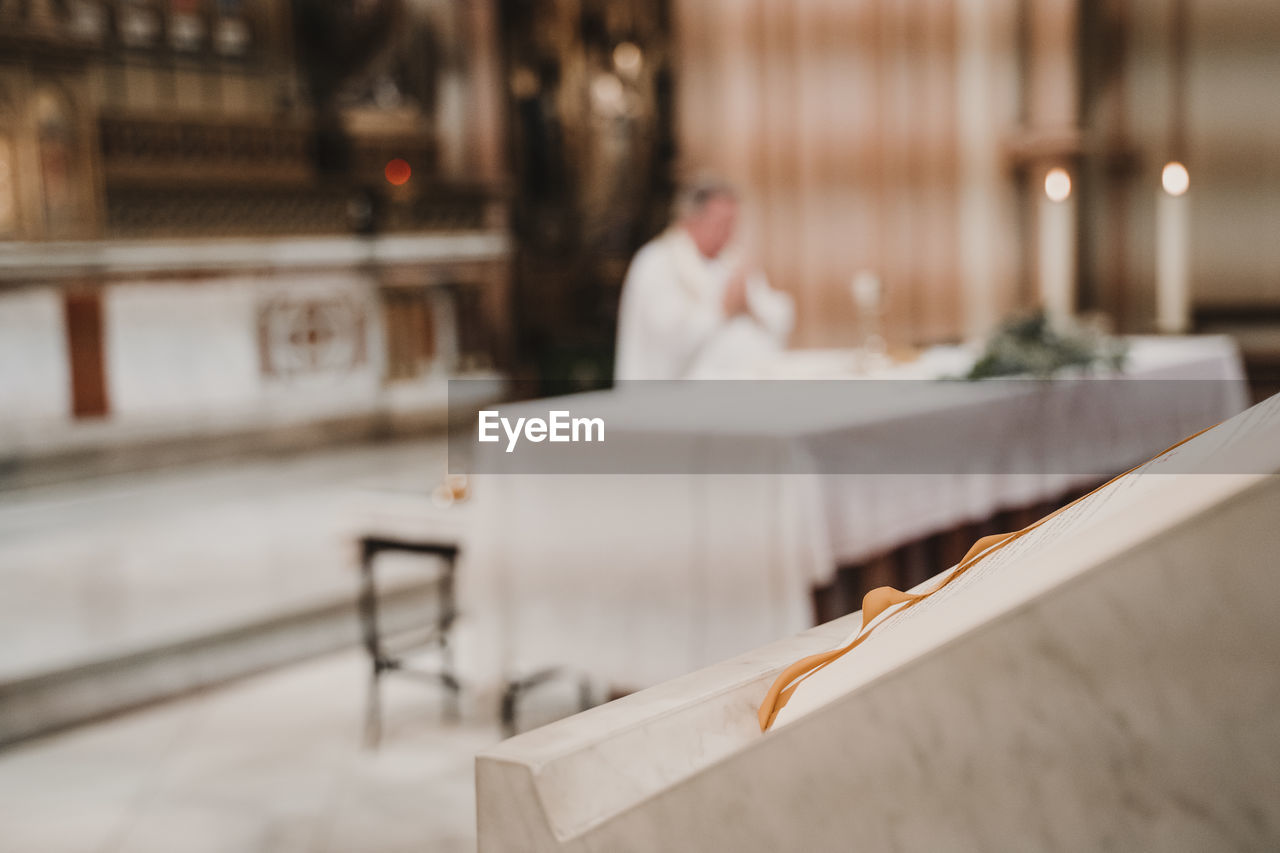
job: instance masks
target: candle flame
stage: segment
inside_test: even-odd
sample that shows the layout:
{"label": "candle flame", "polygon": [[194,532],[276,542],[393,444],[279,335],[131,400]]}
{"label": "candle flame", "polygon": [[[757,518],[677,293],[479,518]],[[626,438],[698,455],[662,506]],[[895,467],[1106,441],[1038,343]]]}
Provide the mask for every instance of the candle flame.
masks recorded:
{"label": "candle flame", "polygon": [[1054,202],[1064,202],[1071,194],[1071,179],[1066,169],[1055,167],[1047,172],[1044,183],[1044,189],[1047,197]]}
{"label": "candle flame", "polygon": [[1189,173],[1184,165],[1176,161],[1171,161],[1163,167],[1161,178],[1162,186],[1165,192],[1172,196],[1180,196],[1187,192],[1189,185]]}

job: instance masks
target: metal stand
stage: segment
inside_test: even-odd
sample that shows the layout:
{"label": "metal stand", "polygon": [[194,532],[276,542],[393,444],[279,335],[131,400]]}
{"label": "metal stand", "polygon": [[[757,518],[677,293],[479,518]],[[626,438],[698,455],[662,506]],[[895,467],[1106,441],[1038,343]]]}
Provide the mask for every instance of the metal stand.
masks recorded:
{"label": "metal stand", "polygon": [[[456,720],[459,714],[460,684],[456,676],[449,638],[457,613],[455,595],[455,570],[459,549],[456,544],[417,542],[378,537],[362,537],[360,541],[361,581],[357,604],[364,646],[369,655],[371,667],[365,718],[364,737],[366,746],[376,747],[381,737],[380,679],[388,672],[398,672],[444,688],[446,692],[445,714],[448,719]],[[443,564],[436,617],[432,624],[384,636],[380,630],[374,569],[375,557],[383,551],[399,551],[440,558]],[[411,668],[405,664],[405,654],[425,648],[436,648],[441,654],[441,667],[433,671]]]}
{"label": "metal stand", "polygon": [[[501,728],[504,739],[518,734],[517,719],[518,704],[523,694],[544,683],[561,675],[563,670],[555,666],[540,670],[520,679],[506,682],[501,700]],[[595,705],[590,680],[583,676],[578,682],[579,711],[585,711]]]}

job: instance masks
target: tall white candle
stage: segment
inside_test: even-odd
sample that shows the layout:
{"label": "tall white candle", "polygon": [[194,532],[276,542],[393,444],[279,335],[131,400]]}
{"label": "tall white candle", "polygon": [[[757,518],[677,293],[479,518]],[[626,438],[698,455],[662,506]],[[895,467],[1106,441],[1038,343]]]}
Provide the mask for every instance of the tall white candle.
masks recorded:
{"label": "tall white candle", "polygon": [[1156,208],[1156,325],[1159,332],[1177,334],[1188,332],[1191,326],[1191,303],[1189,265],[1189,200],[1187,196],[1189,185],[1189,174],[1183,165],[1175,161],[1166,164],[1162,172],[1161,188],[1157,191]]}
{"label": "tall white candle", "polygon": [[1075,259],[1076,235],[1075,204],[1071,190],[1071,178],[1065,169],[1054,167],[1046,175],[1038,212],[1039,226],[1039,278],[1041,304],[1051,325],[1062,326],[1073,317],[1075,307]]}

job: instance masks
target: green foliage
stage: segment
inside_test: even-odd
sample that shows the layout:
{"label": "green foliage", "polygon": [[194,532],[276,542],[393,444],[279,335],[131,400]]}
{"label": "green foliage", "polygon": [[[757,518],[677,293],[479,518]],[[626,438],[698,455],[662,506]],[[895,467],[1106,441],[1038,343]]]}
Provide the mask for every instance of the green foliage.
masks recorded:
{"label": "green foliage", "polygon": [[1127,359],[1128,347],[1124,340],[1105,334],[1100,327],[1075,323],[1059,328],[1052,327],[1043,311],[1027,316],[1007,320],[988,342],[984,351],[965,378],[973,380],[1004,376],[1025,375],[1046,379],[1062,370],[1073,369],[1083,373],[1099,369],[1121,371]]}

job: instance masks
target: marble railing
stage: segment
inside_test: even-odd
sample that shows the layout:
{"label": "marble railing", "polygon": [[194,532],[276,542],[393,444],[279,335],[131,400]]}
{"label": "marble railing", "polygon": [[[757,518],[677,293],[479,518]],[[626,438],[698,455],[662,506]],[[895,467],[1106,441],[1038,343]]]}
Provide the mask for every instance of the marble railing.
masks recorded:
{"label": "marble railing", "polygon": [[755,709],[777,673],[798,658],[833,647],[856,627],[861,613],[853,613],[717,665],[628,696],[508,740],[477,759],[478,808],[483,849],[507,850],[508,828],[527,833],[540,844],[530,849],[557,849],[559,841],[576,837],[644,800],[686,780],[761,739]]}

